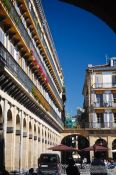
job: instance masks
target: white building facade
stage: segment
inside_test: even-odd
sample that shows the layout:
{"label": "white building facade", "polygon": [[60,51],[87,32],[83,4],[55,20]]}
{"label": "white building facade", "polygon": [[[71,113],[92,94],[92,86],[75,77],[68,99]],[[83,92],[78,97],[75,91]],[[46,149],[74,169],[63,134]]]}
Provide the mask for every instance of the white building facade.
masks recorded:
{"label": "white building facade", "polygon": [[6,169],[10,171],[18,169],[24,169],[33,167],[37,167],[37,159],[42,152],[49,152],[48,147],[50,147],[60,143],[60,133],[63,129],[62,110],[63,112],[63,101],[62,96],[64,84],[62,71],[59,62],[55,48],[43,10],[41,1],[31,0],[23,1],[18,0],[14,1],[10,0],[8,1],[0,1],[0,18],[1,22],[0,27],[0,137],[1,147],[0,158],[1,162],[0,167],[5,165]]}

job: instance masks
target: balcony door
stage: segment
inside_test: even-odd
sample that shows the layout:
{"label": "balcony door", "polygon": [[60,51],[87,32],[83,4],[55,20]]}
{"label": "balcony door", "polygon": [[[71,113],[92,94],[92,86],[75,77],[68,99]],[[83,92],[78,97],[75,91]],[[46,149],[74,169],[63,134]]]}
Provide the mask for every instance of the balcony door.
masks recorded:
{"label": "balcony door", "polygon": [[103,113],[97,113],[97,127],[100,128],[104,128],[104,120]]}
{"label": "balcony door", "polygon": [[113,107],[116,107],[116,94],[113,94]]}
{"label": "balcony door", "polygon": [[106,88],[111,88],[112,86],[112,73],[110,72],[104,72],[102,73],[103,77],[103,87]]}
{"label": "balcony door", "polygon": [[106,107],[112,107],[112,95],[111,91],[105,91],[105,93],[103,95],[103,106]]}
{"label": "balcony door", "polygon": [[116,75],[112,75],[112,86],[115,87],[116,87]]}
{"label": "balcony door", "polygon": [[99,88],[103,86],[103,84],[102,75],[100,74],[96,74],[95,79],[96,88]]}
{"label": "balcony door", "polygon": [[103,94],[96,94],[96,107],[102,107],[103,105]]}
{"label": "balcony door", "polygon": [[113,125],[115,129],[116,127],[116,113],[114,113],[114,125]]}

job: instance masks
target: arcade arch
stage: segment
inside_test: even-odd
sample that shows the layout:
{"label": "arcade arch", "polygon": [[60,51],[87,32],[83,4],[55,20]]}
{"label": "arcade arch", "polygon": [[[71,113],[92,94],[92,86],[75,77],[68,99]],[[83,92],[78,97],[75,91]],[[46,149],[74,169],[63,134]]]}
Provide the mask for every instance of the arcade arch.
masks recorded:
{"label": "arcade arch", "polygon": [[[1,165],[3,165],[4,163],[4,143],[3,130],[3,122],[2,109],[0,105],[0,157]],[[0,167],[1,169],[2,167],[0,165]]]}
{"label": "arcade arch", "polygon": [[22,163],[24,168],[27,168],[28,167],[27,160],[27,155],[28,157],[27,152],[28,148],[27,141],[27,125],[26,118],[23,118],[23,137],[22,141],[23,139],[22,144],[23,147],[22,152],[22,158],[23,156]]}
{"label": "arcade arch", "polygon": [[21,147],[20,149],[21,143],[20,137],[22,136],[20,136],[21,132],[21,123],[19,114],[17,114],[16,117],[16,129],[15,134],[16,132],[15,143],[15,169],[19,169],[19,163],[20,159],[19,161],[20,153],[20,151]]}
{"label": "arcade arch", "polygon": [[[96,140],[95,144],[100,145],[104,147],[107,147],[108,145],[107,141],[104,139],[100,138]],[[103,151],[102,154],[104,159],[107,159],[108,157],[108,151]]]}
{"label": "arcade arch", "polygon": [[32,167],[33,163],[33,138],[32,140],[33,136],[32,129],[32,123],[30,118],[29,125],[29,140],[28,153],[28,166],[31,167]]}
{"label": "arcade arch", "polygon": [[[116,139],[114,139],[112,143],[112,150],[116,149]],[[113,159],[116,160],[116,152],[113,152],[112,155]]]}
{"label": "arcade arch", "polygon": [[12,164],[13,150],[13,129],[14,131],[13,124],[13,118],[12,114],[11,109],[8,109],[7,114],[7,132],[6,136],[5,149],[5,156],[6,154],[5,159],[5,163],[9,170],[11,170]]}
{"label": "arcade arch", "polygon": [[[71,147],[75,147],[79,149],[80,150],[84,148],[89,146],[89,140],[85,137],[77,134],[74,134],[66,136],[62,139],[61,144],[64,144]],[[61,152],[61,159],[62,163],[67,163],[66,160],[70,157],[72,157],[72,154],[76,154],[83,159],[85,156],[89,162],[90,161],[90,157],[89,152],[81,152],[75,151],[77,152]]]}

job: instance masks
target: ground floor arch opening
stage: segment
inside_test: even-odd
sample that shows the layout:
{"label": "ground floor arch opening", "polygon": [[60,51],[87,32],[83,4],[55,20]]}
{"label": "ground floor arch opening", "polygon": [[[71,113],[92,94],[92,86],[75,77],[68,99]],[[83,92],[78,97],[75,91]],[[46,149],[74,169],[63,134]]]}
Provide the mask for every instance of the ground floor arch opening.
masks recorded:
{"label": "ground floor arch opening", "polygon": [[[61,142],[61,144],[68,145],[66,146],[77,148],[80,150],[89,146],[89,140],[85,137],[80,135],[74,134],[70,135],[69,135],[63,138]],[[67,164],[68,159],[71,157],[73,157],[77,163],[79,162],[80,164],[85,157],[87,160],[87,162],[90,162],[90,156],[89,152],[72,151],[63,151],[65,152],[61,152],[61,160],[62,164]]]}
{"label": "ground floor arch opening", "polygon": [[[100,138],[96,140],[95,144],[98,145],[105,147],[108,147],[108,144],[106,140],[101,138]],[[105,158],[107,161],[108,157],[108,151],[102,151],[101,154],[104,160]]]}
{"label": "ground floor arch opening", "polygon": [[[116,150],[116,139],[114,139],[112,143],[112,150]],[[116,162],[116,152],[113,152],[112,154],[113,160],[115,160]]]}
{"label": "ground floor arch opening", "polygon": [[3,119],[2,112],[2,108],[0,105],[0,170],[2,170],[3,169],[5,164],[4,159],[4,142],[3,129]]}

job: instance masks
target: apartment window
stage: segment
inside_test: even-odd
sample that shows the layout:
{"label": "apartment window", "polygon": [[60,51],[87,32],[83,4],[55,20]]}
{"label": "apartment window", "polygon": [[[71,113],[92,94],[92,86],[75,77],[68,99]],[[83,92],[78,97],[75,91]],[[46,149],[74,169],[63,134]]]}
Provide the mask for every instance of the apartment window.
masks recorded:
{"label": "apartment window", "polygon": [[25,72],[26,65],[25,64],[25,60],[26,59],[22,58],[22,68]]}
{"label": "apartment window", "polygon": [[115,86],[116,86],[116,75],[112,75],[112,85]]}
{"label": "apartment window", "polygon": [[29,9],[31,12],[32,5],[31,7],[31,2],[29,2]]}
{"label": "apartment window", "polygon": [[116,113],[114,113],[114,123],[116,123]]}
{"label": "apartment window", "polygon": [[28,67],[28,75],[31,79],[31,70],[29,66]]}
{"label": "apartment window", "polygon": [[100,74],[96,74],[95,78],[96,88],[102,87],[103,85],[102,75]]}
{"label": "apartment window", "polygon": [[2,29],[0,27],[0,40],[2,43],[3,45],[4,43],[4,33]]}
{"label": "apartment window", "polygon": [[97,113],[97,122],[99,123],[103,123],[103,113]]}
{"label": "apartment window", "polygon": [[116,66],[116,60],[113,60],[113,66]]}
{"label": "apartment window", "polygon": [[32,72],[32,80],[34,84],[34,74]]}
{"label": "apartment window", "polygon": [[102,107],[103,105],[103,94],[96,94],[97,107]]}
{"label": "apartment window", "polygon": [[19,56],[19,52],[18,51],[14,49],[14,58],[18,63]]}
{"label": "apartment window", "polygon": [[115,104],[116,102],[116,94],[113,94],[113,98]]}
{"label": "apartment window", "polygon": [[8,51],[9,45],[9,36],[7,36],[6,39],[6,48]]}

